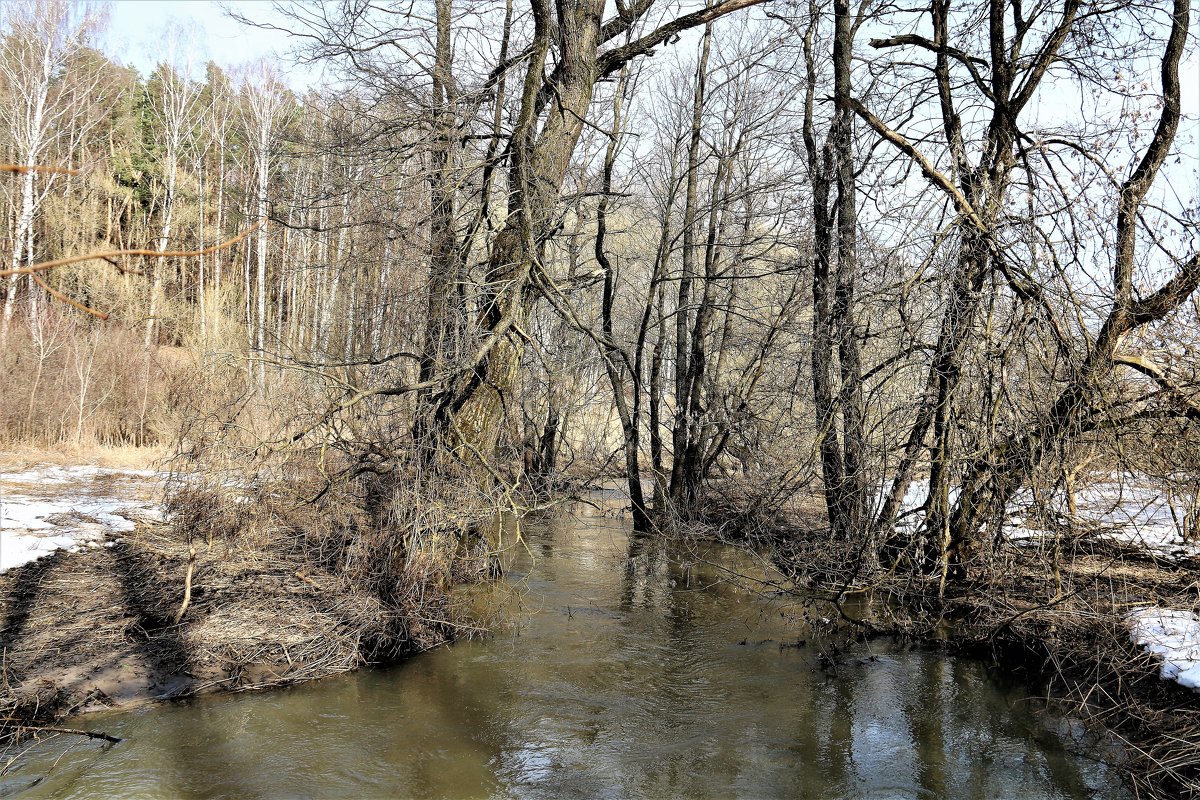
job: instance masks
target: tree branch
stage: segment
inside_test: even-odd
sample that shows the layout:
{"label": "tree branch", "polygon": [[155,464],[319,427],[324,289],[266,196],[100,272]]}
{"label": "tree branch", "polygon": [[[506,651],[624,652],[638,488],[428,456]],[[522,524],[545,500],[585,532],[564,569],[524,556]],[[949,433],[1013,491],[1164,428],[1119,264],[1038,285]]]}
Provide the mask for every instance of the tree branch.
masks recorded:
{"label": "tree branch", "polygon": [[676,35],[691,28],[706,24],[726,15],[746,8],[770,2],[772,0],[728,0],[717,5],[679,17],[662,25],[649,34],[627,44],[607,51],[597,58],[597,77],[607,77],[633,58],[650,53],[654,48]]}
{"label": "tree branch", "polygon": [[110,251],[98,253],[90,253],[53,260],[15,269],[0,270],[0,277],[38,273],[62,266],[99,259],[111,262],[115,258],[129,256],[137,256],[154,258],[183,257],[198,257],[226,249],[243,240],[265,225],[265,219],[260,221],[228,240],[204,249],[187,251],[164,251],[140,249]]}

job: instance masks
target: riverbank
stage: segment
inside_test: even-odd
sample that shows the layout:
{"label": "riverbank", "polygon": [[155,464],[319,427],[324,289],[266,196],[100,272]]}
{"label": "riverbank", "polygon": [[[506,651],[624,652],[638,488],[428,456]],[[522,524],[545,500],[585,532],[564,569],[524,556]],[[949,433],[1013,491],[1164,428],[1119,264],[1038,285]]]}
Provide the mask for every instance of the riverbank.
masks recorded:
{"label": "riverbank", "polygon": [[[128,456],[83,466],[61,459],[51,465],[8,456],[0,473],[5,520],[4,557],[12,562],[0,575],[0,737],[18,736],[23,729],[55,723],[75,713],[137,705],[217,691],[242,691],[307,681],[394,659],[447,640],[445,627],[406,615],[312,561],[303,530],[284,518],[248,520],[270,506],[246,501],[237,521],[228,519],[228,508],[206,505],[198,492],[167,516],[162,513],[162,474]],[[241,535],[250,526],[254,536]]]}
{"label": "riverbank", "polygon": [[116,797],[217,797],[426,798],[522,797],[585,800],[598,797],[781,798],[988,797],[1030,800],[1132,800],[1113,771],[1080,754],[1072,725],[1047,713],[1022,685],[977,662],[886,641],[851,644],[830,660],[830,642],[808,635],[807,604],[774,591],[780,575],[750,552],[703,541],[639,537],[600,500],[570,513],[529,515],[522,526],[525,542],[506,551],[507,575],[491,585],[463,592],[479,602],[494,634],[457,641],[391,668],[364,670],[283,690],[220,696],[79,720],[124,740],[116,746],[64,737],[36,744],[0,782],[0,795],[40,780],[36,794],[89,800]]}
{"label": "riverbank", "polygon": [[1196,609],[1200,583],[1200,559],[1189,546],[1165,555],[1157,536],[1148,547],[1107,528],[1060,530],[1057,535],[1004,537],[986,569],[974,571],[970,581],[949,587],[941,598],[935,582],[862,566],[862,552],[833,543],[823,525],[816,497],[764,516],[761,505],[733,500],[733,492],[704,510],[703,530],[767,555],[801,591],[827,598],[842,628],[872,637],[902,637],[952,653],[969,655],[990,661],[1040,689],[1051,704],[1088,724],[1096,734],[1113,742],[1124,754],[1120,767],[1134,796],[1158,799],[1200,797],[1200,695],[1170,677],[1179,677],[1144,641],[1144,627],[1136,622],[1149,609]]}
{"label": "riverbank", "polygon": [[[258,520],[253,537],[228,535],[227,508],[208,508],[197,495],[168,521],[140,517],[131,530],[107,533],[93,546],[60,550],[0,574],[0,643],[4,648],[0,711],[13,735],[24,726],[50,725],[72,714],[224,691],[243,691],[303,682],[389,661],[449,640],[449,629],[387,606],[375,593],[356,590],[346,577],[320,568],[311,557],[312,520]],[[951,652],[993,661],[1038,687],[1059,706],[1105,730],[1128,749],[1130,784],[1144,797],[1187,797],[1195,790],[1200,744],[1194,735],[1198,696],[1160,678],[1154,658],[1131,644],[1124,614],[1137,605],[1194,603],[1196,562],[1167,560],[1105,542],[1075,540],[1054,579],[1044,547],[1012,543],[994,569],[970,584],[953,589],[936,615],[884,602],[869,626],[845,625],[850,632],[904,637]],[[785,572],[785,583],[818,597],[849,588],[841,609],[850,620],[874,599],[902,592],[893,576],[845,574],[850,557],[831,546],[815,506],[768,519],[731,507],[713,509],[703,533],[765,554]],[[57,479],[43,488],[57,499],[88,496],[96,486],[135,488],[132,471],[18,464],[8,474]],[[834,612],[812,634],[835,638]],[[186,611],[178,621],[190,564],[192,590]],[[138,499],[145,501],[156,477],[144,474]],[[268,503],[246,502],[242,515],[261,513]],[[126,514],[130,503],[109,497],[113,512]]]}

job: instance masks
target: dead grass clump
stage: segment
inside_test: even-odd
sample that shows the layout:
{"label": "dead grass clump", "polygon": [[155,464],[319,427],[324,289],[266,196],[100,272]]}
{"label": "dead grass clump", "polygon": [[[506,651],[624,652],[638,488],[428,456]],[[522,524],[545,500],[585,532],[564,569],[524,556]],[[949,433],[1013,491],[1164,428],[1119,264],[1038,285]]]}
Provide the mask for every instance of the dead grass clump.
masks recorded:
{"label": "dead grass clump", "polygon": [[1182,609],[1196,609],[1198,559],[1171,559],[1098,538],[1078,526],[1046,527],[1058,534],[1021,541],[999,541],[983,563],[973,565],[971,583],[949,587],[942,597],[936,581],[907,570],[887,570],[851,543],[840,543],[832,538],[818,507],[793,499],[791,507],[768,503],[764,512],[732,490],[706,502],[703,520],[723,532],[722,539],[764,551],[807,597],[834,599],[848,628],[913,637],[969,654],[995,659],[1045,691],[1046,700],[1063,712],[1084,721],[1098,739],[1116,744],[1110,755],[1119,764],[1130,788],[1140,800],[1173,800],[1200,796],[1200,695],[1160,677],[1160,662],[1131,643],[1127,617],[1133,609],[1151,605]]}
{"label": "dead grass clump", "polygon": [[954,643],[990,655],[1045,687],[1046,697],[1062,711],[1086,722],[1097,736],[1120,744],[1123,774],[1136,797],[1154,800],[1200,796],[1200,696],[1175,683],[1160,679],[1160,662],[1131,643],[1127,615],[1135,608],[1152,604],[1184,609],[1195,607],[1194,570],[1186,563],[1169,563],[1153,558],[1134,558],[1126,551],[1084,546],[1068,551],[1028,544],[1004,547],[986,578],[956,594],[940,612],[954,619]]}
{"label": "dead grass clump", "polygon": [[315,679],[394,659],[445,642],[465,625],[449,590],[454,582],[487,562],[485,538],[469,533],[470,519],[461,503],[438,510],[418,502],[419,513],[405,510],[414,499],[411,485],[395,480],[387,494],[354,480],[327,489],[318,501],[297,502],[317,494],[314,475],[291,466],[291,481],[202,482],[179,478],[168,493],[171,523],[142,523],[135,532],[79,554],[56,554],[0,575],[0,635],[5,681],[0,690],[0,726],[12,734],[37,722],[48,723],[81,708],[187,696],[208,691],[256,689]]}
{"label": "dead grass clump", "polygon": [[[333,599],[357,598],[354,602],[379,605],[370,615],[377,622],[364,645],[367,660],[380,661],[447,640],[462,623],[449,595],[453,584],[489,575],[489,537],[479,532],[497,512],[482,493],[464,491],[461,481],[424,481],[421,471],[412,467],[356,473],[351,469],[334,470],[334,464],[308,462],[301,453],[292,455],[256,473],[211,473],[208,483],[181,479],[169,492],[168,506],[173,513],[172,534],[192,550],[218,554],[221,559],[257,563],[263,573],[298,575],[312,587],[319,585]],[[194,582],[200,593],[207,589],[203,558],[196,558]]]}
{"label": "dead grass clump", "polygon": [[1062,704],[1097,729],[1108,732],[1124,747],[1128,782],[1138,797],[1155,799],[1200,797],[1200,701],[1194,693],[1172,681],[1163,681],[1159,673],[1160,661],[1133,645],[1121,609],[1110,606],[1104,596],[1094,596],[1073,610],[1074,625],[1063,625],[1063,613],[1056,614],[1057,629],[1044,635],[1049,646],[1047,671],[1052,691]]}

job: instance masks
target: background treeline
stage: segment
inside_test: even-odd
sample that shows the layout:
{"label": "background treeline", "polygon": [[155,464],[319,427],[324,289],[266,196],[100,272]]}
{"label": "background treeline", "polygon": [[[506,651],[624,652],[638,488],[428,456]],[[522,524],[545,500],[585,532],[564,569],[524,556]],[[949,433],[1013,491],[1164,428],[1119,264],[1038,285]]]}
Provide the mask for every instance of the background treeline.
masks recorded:
{"label": "background treeline", "polygon": [[1125,464],[1194,486],[1188,447],[1198,412],[1195,383],[1196,196],[1187,182],[1192,133],[1181,113],[1180,67],[1192,53],[1187,4],[939,2],[925,8],[791,2],[765,13],[740,0],[677,12],[643,1],[602,22],[599,4],[432,3],[419,19],[390,6],[288,7],[301,56],[326,65],[335,87],[293,94],[269,65],[197,68],[180,37],[165,35],[161,66],[142,78],[91,46],[100,20],[91,6],[45,1],[5,4],[0,83],[3,159],[12,165],[72,166],[79,174],[24,171],[2,181],[9,270],[57,257],[131,247],[162,251],[206,249],[267,221],[234,245],[194,257],[119,257],[4,279],[2,432],[12,442],[168,443],[183,453],[241,465],[314,464],[324,486],[355,487],[379,522],[429,484],[462,478],[511,504],[514,489],[550,490],[566,475],[616,474],[625,482],[639,527],[672,528],[718,496],[760,511],[807,504],[827,517],[837,560],[867,571],[900,566],[943,589],[990,561],[1006,509],[1027,490],[1061,492],[1085,464],[1106,474]]}
{"label": "background treeline", "polygon": [[[3,397],[0,424],[8,442],[155,445],[174,434],[171,408],[197,392],[189,369],[211,353],[234,354],[250,376],[281,353],[318,353],[351,358],[400,341],[411,349],[420,314],[423,200],[414,166],[395,174],[381,174],[380,164],[345,146],[364,123],[353,103],[315,93],[298,98],[266,63],[226,70],[215,64],[189,66],[186,43],[165,32],[164,62],[147,77],[117,64],[90,45],[102,20],[90,7],[65,3],[6,4],[0,65],[0,162],[74,168],[78,174],[27,171],[0,181],[5,222],[0,234],[7,269],[84,253],[129,249],[198,251],[228,240],[267,216],[278,220],[230,247],[187,259],[122,257],[62,267],[39,276],[12,275],[3,279]],[[58,293],[96,313],[74,309],[51,296]]]}

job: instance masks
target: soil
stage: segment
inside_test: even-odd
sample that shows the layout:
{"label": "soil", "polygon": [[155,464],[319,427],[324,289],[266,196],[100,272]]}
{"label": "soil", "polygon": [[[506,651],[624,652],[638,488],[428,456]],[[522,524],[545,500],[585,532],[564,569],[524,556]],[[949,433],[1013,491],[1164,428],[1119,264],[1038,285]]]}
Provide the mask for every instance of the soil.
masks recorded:
{"label": "soil", "polygon": [[[412,577],[405,573],[390,578],[348,566],[376,563],[363,556],[379,546],[350,505],[317,506],[278,499],[270,487],[240,484],[205,486],[185,475],[175,477],[166,522],[124,509],[115,513],[135,522],[132,532],[96,525],[77,552],[61,550],[0,573],[0,747],[72,714],[188,697],[207,692],[253,690],[318,679],[369,665],[388,663],[448,641],[454,629],[447,593],[430,584],[397,585]],[[66,456],[35,461],[23,453],[0,454],[0,472],[17,477],[4,483],[27,506],[46,500],[70,507],[72,498],[137,503],[152,510],[163,490],[157,474],[129,472],[128,467],[153,468],[146,455],[122,451],[90,462],[123,469],[41,473],[49,462],[75,467]],[[74,512],[39,519],[53,527],[37,533],[67,534],[80,522]],[[412,557],[401,564],[428,567]],[[184,604],[189,575],[192,592]]]}
{"label": "soil", "polygon": [[190,606],[178,624],[172,622],[182,600],[189,551],[166,524],[142,524],[134,532],[79,553],[58,552],[0,575],[0,647],[4,651],[0,684],[0,734],[17,735],[22,727],[50,723],[73,713],[192,696],[203,692],[249,690],[310,680],[393,659],[417,647],[429,646],[438,636],[427,630],[414,630],[375,597],[354,590],[343,581],[288,556],[287,541],[259,541],[255,547],[198,544]]}

